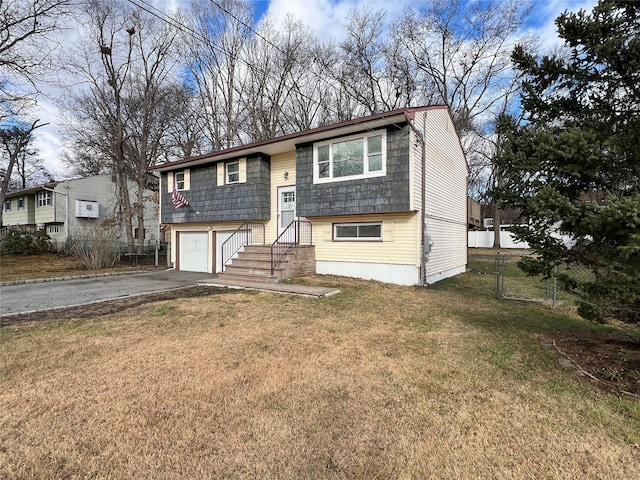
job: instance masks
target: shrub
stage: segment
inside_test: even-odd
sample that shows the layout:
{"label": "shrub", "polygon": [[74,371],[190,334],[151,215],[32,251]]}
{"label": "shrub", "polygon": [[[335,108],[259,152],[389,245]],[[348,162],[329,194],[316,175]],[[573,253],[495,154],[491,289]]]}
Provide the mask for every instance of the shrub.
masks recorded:
{"label": "shrub", "polygon": [[71,249],[72,253],[80,258],[87,269],[91,270],[107,268],[111,268],[119,258],[120,254],[120,243],[118,239],[120,229],[116,226],[96,223],[77,229],[74,233],[71,243]]}
{"label": "shrub", "polygon": [[30,234],[14,228],[9,230],[2,243],[2,250],[4,254],[13,255],[30,255],[45,252],[51,250],[51,237],[43,230],[39,230],[34,234]]}

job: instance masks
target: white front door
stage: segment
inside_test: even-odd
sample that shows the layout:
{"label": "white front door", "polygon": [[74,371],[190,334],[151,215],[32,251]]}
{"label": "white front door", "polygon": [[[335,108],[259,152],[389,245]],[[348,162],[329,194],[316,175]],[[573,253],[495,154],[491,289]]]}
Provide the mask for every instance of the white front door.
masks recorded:
{"label": "white front door", "polygon": [[278,235],[280,235],[287,227],[291,222],[297,219],[296,212],[296,192],[295,185],[291,187],[280,187],[278,190]]}

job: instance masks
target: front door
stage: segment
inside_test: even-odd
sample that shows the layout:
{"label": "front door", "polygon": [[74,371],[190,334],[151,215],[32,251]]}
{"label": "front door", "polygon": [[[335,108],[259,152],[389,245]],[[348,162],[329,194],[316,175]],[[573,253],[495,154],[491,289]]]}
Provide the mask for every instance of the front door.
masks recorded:
{"label": "front door", "polygon": [[278,235],[280,235],[287,227],[291,222],[297,219],[296,212],[296,190],[294,185],[290,187],[280,187],[278,197]]}

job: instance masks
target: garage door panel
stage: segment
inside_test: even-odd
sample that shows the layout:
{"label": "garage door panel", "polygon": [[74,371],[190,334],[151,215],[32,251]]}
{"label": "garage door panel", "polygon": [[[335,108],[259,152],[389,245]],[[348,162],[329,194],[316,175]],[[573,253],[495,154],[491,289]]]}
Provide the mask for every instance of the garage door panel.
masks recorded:
{"label": "garage door panel", "polygon": [[207,272],[209,263],[208,236],[208,232],[179,232],[179,269],[183,271]]}
{"label": "garage door panel", "polygon": [[222,265],[223,255],[222,246],[226,240],[227,240],[232,236],[235,231],[231,230],[232,231],[216,231],[216,244],[215,246],[217,255],[216,258],[216,273],[222,272]]}

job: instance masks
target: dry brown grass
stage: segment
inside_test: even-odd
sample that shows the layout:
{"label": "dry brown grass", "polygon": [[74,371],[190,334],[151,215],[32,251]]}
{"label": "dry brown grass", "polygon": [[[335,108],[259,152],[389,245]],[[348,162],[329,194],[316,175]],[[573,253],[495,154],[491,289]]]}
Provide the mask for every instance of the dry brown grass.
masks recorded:
{"label": "dry brown grass", "polygon": [[[633,405],[591,390],[556,368],[553,360],[535,347],[535,335],[523,334],[523,345],[511,345],[509,338],[460,316],[459,310],[468,300],[463,283],[456,291],[423,290],[356,281],[331,279],[344,293],[322,300],[252,292],[159,302],[97,320],[74,319],[29,324],[2,329],[2,385],[0,417],[0,477],[9,479],[64,478],[143,478],[166,479],[203,478],[360,478],[364,479],[481,478],[634,478],[640,467],[640,413]],[[490,315],[496,304],[490,298],[480,305],[479,314]],[[327,278],[311,279],[312,284],[327,282]]]}
{"label": "dry brown grass", "polygon": [[67,276],[137,270],[141,269],[140,265],[117,264],[114,268],[98,270],[88,270],[79,258],[70,256],[57,255],[52,253],[33,255],[29,256],[23,255],[4,255],[0,256],[0,282],[13,281],[42,278],[51,278]]}

